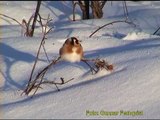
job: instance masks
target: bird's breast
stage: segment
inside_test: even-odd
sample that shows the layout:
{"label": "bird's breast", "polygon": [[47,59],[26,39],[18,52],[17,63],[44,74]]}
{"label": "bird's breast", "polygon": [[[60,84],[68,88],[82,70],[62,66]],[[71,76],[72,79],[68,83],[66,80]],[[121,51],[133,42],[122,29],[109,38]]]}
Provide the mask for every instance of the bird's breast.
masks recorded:
{"label": "bird's breast", "polygon": [[76,47],[73,47],[72,50],[73,53],[76,53],[77,49]]}
{"label": "bird's breast", "polygon": [[76,46],[75,48],[74,46],[72,49],[72,52],[70,52],[66,53],[61,56],[63,60],[65,60],[71,62],[80,62],[81,58],[81,55],[76,52],[77,50]]}

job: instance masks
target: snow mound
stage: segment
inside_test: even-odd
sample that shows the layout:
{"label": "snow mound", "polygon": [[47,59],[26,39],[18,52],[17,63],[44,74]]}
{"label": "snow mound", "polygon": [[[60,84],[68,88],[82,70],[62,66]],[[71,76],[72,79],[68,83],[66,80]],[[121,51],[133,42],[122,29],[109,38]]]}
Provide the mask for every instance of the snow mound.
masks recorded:
{"label": "snow mound", "polygon": [[151,37],[152,35],[153,37],[155,36],[144,32],[131,32],[127,34],[123,39],[124,40],[138,40],[147,39]]}
{"label": "snow mound", "polygon": [[[42,37],[41,32],[41,28],[38,23],[36,25],[35,34],[32,38],[21,36],[21,28],[14,20],[1,18],[0,27],[1,30],[0,55],[0,119],[19,119],[23,118],[28,119],[64,119],[121,119],[155,119],[160,118],[160,93],[160,73],[160,41],[159,36],[153,35],[152,34],[160,24],[160,11],[159,13],[160,2],[139,2],[127,1],[128,13],[130,19],[136,24],[136,28],[126,24],[115,24],[111,26],[108,26],[98,31],[91,37],[87,37],[101,26],[108,23],[117,20],[125,19],[123,1],[106,4],[103,9],[105,11],[102,19],[77,20],[80,14],[81,16],[80,7],[76,7],[76,12],[75,19],[78,21],[72,21],[72,1],[43,1],[40,10],[41,16],[45,18],[50,13],[50,17],[54,19],[48,27],[54,27],[52,31],[48,34],[44,44],[49,60],[51,60],[58,56],[59,50],[67,38],[74,36],[81,40],[84,51],[84,56],[88,59],[101,58],[107,60],[109,63],[114,65],[113,71],[100,70],[97,74],[92,74],[88,66],[84,62],[71,63],[63,61],[58,63],[50,68],[46,73],[44,77],[44,80],[60,82],[61,77],[67,81],[74,77],[74,80],[64,85],[59,85],[60,92],[58,92],[55,85],[45,85],[41,87],[45,89],[39,89],[34,97],[30,99],[30,96],[21,95],[26,86],[33,67],[36,56]],[[22,18],[29,19],[36,7],[36,2],[20,1],[0,1],[1,14],[4,14],[12,17],[21,22]],[[33,77],[34,77],[48,64],[43,48],[40,51],[39,61],[37,63]],[[132,111],[141,111],[142,115],[131,115]],[[110,115],[115,112],[126,111],[125,114]],[[97,113],[104,111],[103,117],[101,114],[92,114],[92,110]],[[86,111],[91,111],[91,115],[86,115]]]}
{"label": "snow mound", "polygon": [[[75,14],[75,20],[81,20],[82,19],[81,15],[77,14]],[[70,16],[69,14],[69,19],[72,20],[73,20],[73,14],[71,14]]]}
{"label": "snow mound", "polygon": [[100,77],[110,74],[111,74],[111,71],[109,71],[105,69],[102,69],[98,71],[95,76]]}

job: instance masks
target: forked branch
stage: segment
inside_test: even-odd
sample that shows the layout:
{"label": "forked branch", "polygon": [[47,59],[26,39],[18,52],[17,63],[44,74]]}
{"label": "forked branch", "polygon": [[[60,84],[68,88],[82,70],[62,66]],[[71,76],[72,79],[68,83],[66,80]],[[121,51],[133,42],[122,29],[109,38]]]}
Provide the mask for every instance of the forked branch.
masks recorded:
{"label": "forked branch", "polygon": [[32,95],[32,96],[35,95],[39,88],[42,88],[41,85],[46,84],[51,84],[55,85],[58,91],[60,91],[60,90],[57,85],[62,85],[67,83],[73,80],[74,78],[71,79],[66,81],[62,77],[60,78],[61,82],[50,81],[44,80],[44,77],[46,73],[52,66],[56,64],[60,61],[60,57],[56,58],[58,59],[55,59],[48,65],[44,68],[36,75],[35,79],[34,79],[30,81],[29,81],[28,85],[24,91],[23,94],[24,92],[27,96],[31,91],[35,90],[33,94]]}
{"label": "forked branch", "polygon": [[46,36],[51,30],[52,28],[48,30],[47,31],[47,26],[50,20],[49,18],[49,14],[45,25],[43,26],[45,27],[42,40],[41,41],[40,45],[38,49],[35,61],[32,69],[28,83],[26,89],[24,90],[24,94],[25,92],[28,96],[29,92],[33,89],[35,82],[36,84],[36,80],[40,77],[38,76],[43,76],[45,73],[47,68],[50,67],[50,66],[51,65],[56,61],[54,61],[50,64],[49,63],[49,66],[46,67],[42,72],[38,74],[35,80],[34,79],[32,83],[32,80],[34,71],[36,67],[37,62],[38,62],[40,51],[42,47],[42,45],[45,52],[46,52],[44,48],[45,39],[47,39]]}
{"label": "forked branch", "polygon": [[[112,64],[108,64],[108,62],[103,59],[98,59],[100,58],[94,59],[85,59],[85,58],[80,61],[85,62],[83,63],[87,64],[87,67],[88,65],[93,75],[95,72],[95,74],[99,71],[103,69],[106,69],[108,71],[112,71],[113,69],[113,65]],[[91,66],[89,63],[90,61],[92,64]]]}

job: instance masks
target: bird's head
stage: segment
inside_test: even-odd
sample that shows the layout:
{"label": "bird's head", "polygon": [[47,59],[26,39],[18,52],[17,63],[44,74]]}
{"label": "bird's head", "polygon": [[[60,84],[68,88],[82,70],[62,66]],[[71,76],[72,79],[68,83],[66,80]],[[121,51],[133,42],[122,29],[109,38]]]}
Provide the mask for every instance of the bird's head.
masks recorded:
{"label": "bird's head", "polygon": [[71,38],[71,44],[74,46],[80,45],[80,41],[75,37],[71,37],[70,40]]}
{"label": "bird's head", "polygon": [[82,42],[75,37],[71,37],[69,38],[65,41],[65,44],[74,46],[78,46],[82,44],[79,43]]}

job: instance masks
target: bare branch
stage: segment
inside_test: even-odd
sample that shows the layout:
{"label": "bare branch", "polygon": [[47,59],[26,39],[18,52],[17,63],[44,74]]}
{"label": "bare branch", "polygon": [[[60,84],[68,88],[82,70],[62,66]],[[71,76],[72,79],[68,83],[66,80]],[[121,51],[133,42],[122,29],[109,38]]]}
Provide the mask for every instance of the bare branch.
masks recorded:
{"label": "bare branch", "polygon": [[126,18],[127,21],[128,17],[128,11],[126,1],[124,0],[123,2],[123,6],[124,14]]}
{"label": "bare branch", "polygon": [[72,1],[73,7],[73,12],[72,10],[73,14],[72,12],[73,16],[73,21],[75,21],[75,11],[76,5],[80,5],[79,6],[84,15],[85,7],[85,6],[81,0],[78,1]]}
{"label": "bare branch", "polygon": [[[51,84],[62,85],[67,83],[73,80],[75,78],[69,79],[71,80],[64,81],[64,78],[60,78],[61,82],[50,81],[48,80],[47,82],[47,80],[40,83],[39,82],[40,85],[45,84]],[[37,86],[38,85],[34,86],[37,87]]]}
{"label": "bare branch", "polygon": [[153,34],[154,35],[160,30],[160,26]]}
{"label": "bare branch", "polygon": [[34,13],[29,19],[26,25],[26,31],[25,35],[27,36],[31,36],[30,23],[34,17]]}
{"label": "bare branch", "polygon": [[[41,48],[43,45],[45,41],[47,33],[50,31],[48,30],[47,32],[47,28],[46,30],[49,19],[49,14],[48,16],[47,21],[45,25],[45,30],[43,36],[43,37],[39,46],[36,57],[32,70],[30,76],[27,87],[26,88],[24,91],[26,94],[30,94],[28,93],[33,89],[35,82],[34,82],[32,83],[34,84],[30,85],[32,80],[34,70],[35,70],[36,65],[38,61],[39,56]],[[45,70],[41,72],[43,73],[39,74],[38,75],[36,79],[34,81],[36,81],[38,78],[39,77],[44,74],[45,74],[46,70],[49,66],[48,67],[44,69]],[[51,64],[53,64],[52,62]]]}
{"label": "bare branch", "polygon": [[101,6],[101,8],[102,10],[107,1],[105,0],[106,1],[102,1]]}
{"label": "bare branch", "polygon": [[[113,69],[113,65],[112,64],[108,64],[108,62],[102,59],[96,58],[98,59],[87,59],[83,58],[81,61],[87,64],[89,67],[93,75],[95,71],[96,74],[99,70],[106,69],[108,71],[112,71]],[[92,66],[87,62],[92,62],[93,66]]]}
{"label": "bare branch", "polygon": [[40,7],[41,3],[41,1],[37,1],[37,5],[36,10],[33,21],[31,29],[31,31],[30,35],[33,36],[34,32],[34,30],[36,23],[39,12]]}
{"label": "bare branch", "polygon": [[131,22],[124,20],[117,20],[119,21],[114,21],[106,24],[100,27],[93,32],[89,37],[92,37],[96,32],[105,27],[109,25],[113,25],[115,23],[121,23],[119,22],[130,24],[136,25],[132,22]]}
{"label": "bare branch", "polygon": [[50,61],[45,48],[43,43],[42,47],[43,45],[43,49],[46,56],[48,62],[50,63]]}
{"label": "bare branch", "polygon": [[[90,70],[92,73],[93,75],[95,71],[95,73],[99,72],[96,70],[95,69],[95,68],[90,65],[87,61],[88,61],[90,60],[86,60],[82,59],[81,61],[88,65],[90,69]],[[91,59],[91,61],[92,61],[92,60]]]}
{"label": "bare branch", "polygon": [[0,15],[4,17],[9,18],[16,22],[23,28],[25,28],[20,22],[13,18],[6,15],[0,13]]}
{"label": "bare branch", "polygon": [[[36,89],[33,95],[36,93],[39,87],[43,80],[45,74],[49,69],[51,66],[56,64],[60,59],[60,57],[57,58],[59,59],[54,60],[47,66],[39,72],[35,78],[35,79],[32,80],[32,76],[31,78],[30,76],[31,79],[29,79],[28,84],[25,90],[24,91],[24,92],[27,96],[35,87]],[[37,87],[36,83],[39,82],[36,80],[40,79],[39,85]],[[35,86],[36,84],[36,88]]]}

